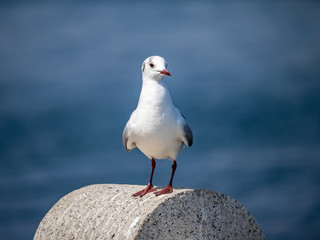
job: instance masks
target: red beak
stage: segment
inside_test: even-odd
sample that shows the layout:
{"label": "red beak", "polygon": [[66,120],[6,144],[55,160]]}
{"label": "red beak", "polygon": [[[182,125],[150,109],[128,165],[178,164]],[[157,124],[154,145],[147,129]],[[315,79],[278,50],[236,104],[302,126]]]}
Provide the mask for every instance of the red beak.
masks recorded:
{"label": "red beak", "polygon": [[166,75],[171,76],[171,73],[167,70],[165,69],[163,70],[159,73]]}

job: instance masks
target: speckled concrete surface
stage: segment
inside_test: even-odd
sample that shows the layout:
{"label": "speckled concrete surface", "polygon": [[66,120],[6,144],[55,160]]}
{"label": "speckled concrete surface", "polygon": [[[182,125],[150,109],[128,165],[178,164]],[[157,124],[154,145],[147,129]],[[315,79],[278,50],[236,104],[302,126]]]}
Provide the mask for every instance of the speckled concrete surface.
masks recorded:
{"label": "speckled concrete surface", "polygon": [[134,239],[248,239],[265,239],[257,222],[241,204],[225,195],[212,191],[188,189],[174,189],[173,193],[157,197],[150,193],[141,198],[133,198],[132,194],[144,188],[146,186],[128,185],[102,184],[88,186],[72,192],[61,199],[53,206],[40,223],[35,235],[34,239]]}

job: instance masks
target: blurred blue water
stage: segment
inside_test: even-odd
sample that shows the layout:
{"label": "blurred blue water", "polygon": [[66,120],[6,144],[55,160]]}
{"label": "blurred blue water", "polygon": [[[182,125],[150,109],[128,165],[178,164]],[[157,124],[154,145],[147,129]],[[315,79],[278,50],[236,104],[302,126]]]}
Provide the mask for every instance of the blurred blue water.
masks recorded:
{"label": "blurred blue water", "polygon": [[[315,1],[267,1],[243,2],[233,1],[161,2],[87,2],[17,2],[1,3],[0,10],[0,239],[31,239],[43,216],[60,197],[77,188],[94,183],[116,183],[147,184],[151,163],[138,151],[127,153],[122,146],[121,138],[122,130],[137,102],[141,85],[141,62],[150,55],[160,55],[166,58],[173,77],[166,79],[175,102],[187,118],[195,136],[194,146],[179,155],[174,185],[178,187],[207,188],[228,194],[246,206],[256,218],[268,239],[320,239],[320,211],[320,45],[320,4]],[[171,170],[169,161],[158,161],[154,182],[157,185],[167,185]]]}

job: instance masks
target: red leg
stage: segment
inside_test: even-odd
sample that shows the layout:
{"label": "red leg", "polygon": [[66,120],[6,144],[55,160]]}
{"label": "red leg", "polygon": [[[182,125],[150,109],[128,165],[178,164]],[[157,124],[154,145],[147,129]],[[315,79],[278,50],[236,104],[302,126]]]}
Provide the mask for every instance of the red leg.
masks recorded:
{"label": "red leg", "polygon": [[155,189],[152,184],[153,175],[155,167],[156,167],[156,163],[154,159],[152,157],[151,161],[152,169],[150,178],[149,183],[146,188],[132,195],[132,196],[136,197],[139,196],[141,197],[150,192],[155,191]]}
{"label": "red leg", "polygon": [[174,162],[172,166],[172,172],[170,180],[168,186],[166,188],[159,191],[155,192],[155,195],[158,196],[164,194],[172,193],[173,189],[172,188],[172,184],[175,171],[177,167],[177,164],[175,159]]}

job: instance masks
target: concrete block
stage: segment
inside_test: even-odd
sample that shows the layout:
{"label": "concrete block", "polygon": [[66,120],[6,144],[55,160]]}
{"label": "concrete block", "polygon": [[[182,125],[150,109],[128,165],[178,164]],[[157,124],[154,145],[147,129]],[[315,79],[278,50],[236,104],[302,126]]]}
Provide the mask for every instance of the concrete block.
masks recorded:
{"label": "concrete block", "polygon": [[38,226],[34,239],[122,239],[143,239],[147,240],[154,239],[253,239],[265,239],[258,224],[250,213],[238,202],[225,195],[213,191],[192,189],[174,189],[173,193],[156,197],[152,192],[142,197],[133,198],[132,194],[144,188],[146,186],[106,184],[88,186],[74,191],[60,199],[49,211]]}

